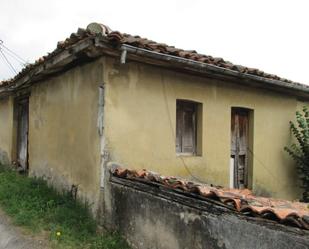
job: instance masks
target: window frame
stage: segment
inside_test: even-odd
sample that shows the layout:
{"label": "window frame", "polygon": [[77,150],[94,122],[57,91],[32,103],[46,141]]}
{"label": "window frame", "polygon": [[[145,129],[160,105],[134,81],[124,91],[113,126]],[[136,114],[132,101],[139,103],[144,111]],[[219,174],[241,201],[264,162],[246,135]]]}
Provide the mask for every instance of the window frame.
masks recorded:
{"label": "window frame", "polygon": [[[199,156],[198,150],[199,142],[198,144],[198,139],[199,131],[199,125],[200,117],[198,116],[202,115],[201,110],[201,108],[202,104],[198,102],[190,100],[184,99],[176,99],[176,127],[175,132],[176,130],[175,145],[176,155],[179,156]],[[185,115],[186,110],[185,109],[187,106],[189,110],[186,112],[190,112],[190,109],[192,109],[192,144],[192,152],[184,152],[183,142],[184,136],[183,130],[185,129],[185,120],[182,116],[181,125],[182,126],[178,126],[180,125],[179,120],[180,120],[179,115]],[[179,111],[179,108],[183,109]]]}

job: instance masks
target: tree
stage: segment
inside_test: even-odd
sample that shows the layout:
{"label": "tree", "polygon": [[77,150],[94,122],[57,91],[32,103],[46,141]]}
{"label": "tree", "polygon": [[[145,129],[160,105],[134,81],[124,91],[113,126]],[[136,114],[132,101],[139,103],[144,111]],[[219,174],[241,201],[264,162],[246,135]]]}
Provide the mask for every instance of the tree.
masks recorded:
{"label": "tree", "polygon": [[308,108],[304,105],[302,112],[298,111],[296,113],[296,124],[290,120],[290,128],[293,134],[296,139],[295,143],[292,143],[288,148],[287,146],[284,148],[295,161],[296,163],[300,179],[302,184],[301,186],[304,190],[303,194],[302,201],[309,202],[309,112]]}

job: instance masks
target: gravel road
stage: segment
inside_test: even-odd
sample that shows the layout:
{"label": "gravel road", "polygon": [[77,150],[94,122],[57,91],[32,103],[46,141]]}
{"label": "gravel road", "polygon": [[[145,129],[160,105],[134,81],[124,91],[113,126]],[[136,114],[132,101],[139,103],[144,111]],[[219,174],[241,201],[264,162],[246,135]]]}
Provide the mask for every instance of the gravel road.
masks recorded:
{"label": "gravel road", "polygon": [[49,248],[47,245],[46,239],[38,239],[31,235],[25,235],[25,233],[19,228],[12,225],[12,223],[8,217],[0,210],[0,249],[45,249]]}

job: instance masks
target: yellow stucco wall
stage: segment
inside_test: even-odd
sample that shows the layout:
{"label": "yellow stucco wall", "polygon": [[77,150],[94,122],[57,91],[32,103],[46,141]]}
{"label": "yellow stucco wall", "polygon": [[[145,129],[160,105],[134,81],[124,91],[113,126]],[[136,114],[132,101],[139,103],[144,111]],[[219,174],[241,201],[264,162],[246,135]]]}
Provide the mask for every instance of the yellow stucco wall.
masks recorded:
{"label": "yellow stucco wall", "polygon": [[0,163],[4,163],[5,164],[10,163],[12,159],[11,154],[12,150],[13,132],[13,104],[12,97],[4,97],[6,98],[0,99]]}
{"label": "yellow stucco wall", "polygon": [[78,196],[87,199],[95,210],[96,209],[100,187],[100,142],[97,129],[98,97],[98,89],[99,85],[102,81],[102,64],[98,60],[97,62],[74,68],[58,76],[37,84],[32,87],[29,102],[29,159],[30,175],[43,176],[57,187],[70,190],[72,185],[78,186]]}
{"label": "yellow stucco wall", "polygon": [[[105,64],[106,102],[105,106],[106,142],[111,155],[111,159],[132,168],[145,168],[168,175],[175,175],[190,178],[196,177],[210,183],[228,186],[229,182],[230,140],[231,107],[246,107],[254,110],[253,173],[253,189],[255,193],[290,199],[300,198],[300,191],[297,185],[297,181],[295,165],[283,149],[290,141],[289,121],[294,119],[297,102],[296,98],[268,91],[245,87],[235,84],[230,84],[211,79],[202,78],[132,62],[122,65],[113,59],[107,58]],[[196,101],[203,104],[202,156],[182,157],[177,156],[175,150],[175,141],[176,99],[186,99]]]}
{"label": "yellow stucco wall", "polygon": [[[110,160],[118,162],[131,168],[145,168],[167,175],[175,175],[193,179],[195,177],[207,182],[225,186],[229,185],[230,135],[231,107],[246,107],[254,110],[253,159],[253,189],[256,193],[290,199],[300,198],[300,191],[297,185],[297,176],[294,164],[282,148],[291,142],[292,137],[289,130],[289,121],[295,119],[295,110],[303,104],[293,97],[272,92],[180,73],[147,65],[131,62],[120,66],[118,60],[107,57],[92,63],[74,68],[58,76],[32,86],[29,102],[29,153],[30,175],[43,176],[56,186],[70,189],[73,184],[78,186],[79,197],[88,199],[96,209],[100,188],[100,140],[97,129],[98,101],[98,88],[101,83],[106,83],[104,118],[106,147],[110,155]],[[176,99],[194,100],[203,104],[202,123],[202,155],[193,157],[178,157],[175,151]],[[5,151],[11,160],[13,120],[13,97],[0,100],[0,150]]]}

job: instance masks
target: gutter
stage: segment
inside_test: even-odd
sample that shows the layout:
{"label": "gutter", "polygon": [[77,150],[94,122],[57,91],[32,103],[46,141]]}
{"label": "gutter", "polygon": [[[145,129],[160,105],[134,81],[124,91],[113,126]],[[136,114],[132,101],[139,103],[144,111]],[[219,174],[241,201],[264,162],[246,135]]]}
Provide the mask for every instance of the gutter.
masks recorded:
{"label": "gutter", "polygon": [[157,61],[161,62],[156,64],[162,65],[162,62],[183,70],[196,72],[202,74],[206,74],[214,76],[217,78],[223,78],[222,76],[235,79],[244,81],[248,85],[252,85],[257,87],[269,89],[290,94],[296,96],[304,98],[309,100],[309,86],[303,84],[297,83],[291,83],[278,80],[269,79],[267,78],[240,72],[196,61],[171,55],[164,54],[140,48],[137,48],[129,45],[123,44],[120,49],[122,51],[126,51],[127,54],[144,58],[148,58]]}

